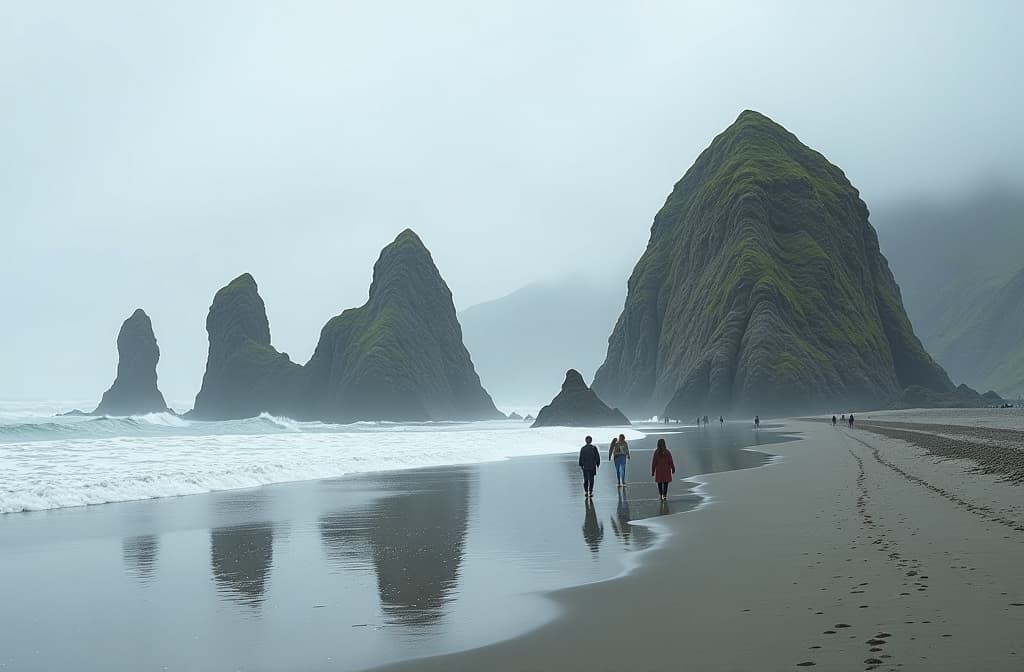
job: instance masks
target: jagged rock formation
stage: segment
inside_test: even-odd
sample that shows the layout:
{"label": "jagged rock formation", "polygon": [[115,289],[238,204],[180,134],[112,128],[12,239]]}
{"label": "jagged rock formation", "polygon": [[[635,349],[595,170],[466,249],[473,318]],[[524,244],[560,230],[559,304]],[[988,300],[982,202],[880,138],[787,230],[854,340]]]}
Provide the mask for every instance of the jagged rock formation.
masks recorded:
{"label": "jagged rock formation", "polygon": [[898,287],[881,252],[864,203],[843,172],[782,127],[758,112],[745,111],[701,155],[678,183],[655,218],[648,247],[630,276],[626,304],[609,341],[607,358],[595,377],[594,389],[605,398],[631,412],[682,417],[740,409],[762,413],[860,406],[883,407],[895,402],[910,385],[942,393],[954,390],[947,375],[922,348],[904,311]]}
{"label": "jagged rock formation", "polygon": [[523,417],[519,414],[518,413],[513,411],[513,412],[509,413],[507,417],[507,419],[511,420],[515,420],[519,421],[523,420]]}
{"label": "jagged rock formation", "polygon": [[149,316],[141,309],[137,309],[122,324],[117,338],[118,356],[118,366],[115,381],[103,395],[98,407],[93,411],[93,415],[107,415],[124,416],[169,411],[164,398],[158,388],[156,368],[160,353]]}
{"label": "jagged rock formation", "polygon": [[265,411],[297,418],[344,422],[360,420],[420,421],[497,419],[503,417],[481,385],[464,344],[450,291],[417,234],[406,229],[383,250],[375,266],[368,301],[361,307],[345,311],[325,324],[312,359],[302,367],[272,347],[265,307],[252,276],[244,274],[216,293],[207,321],[210,345],[206,374],[194,408],[195,417],[215,419],[250,417]]}
{"label": "jagged rock formation", "polygon": [[627,418],[619,410],[608,407],[585,383],[582,376],[575,369],[569,369],[560,391],[554,398],[551,403],[541,409],[532,427],[555,426],[585,427],[626,426],[630,424]]}
{"label": "jagged rock formation", "polygon": [[285,353],[280,353],[272,346],[265,306],[253,277],[246,272],[216,292],[205,323],[210,341],[206,372],[191,415],[201,419],[236,419],[256,416],[263,412],[291,415],[303,408],[305,376],[301,366],[291,361]]}
{"label": "jagged rock formation", "polygon": [[439,273],[428,250],[414,232],[407,229],[382,251],[375,265],[367,302],[361,307],[345,311],[325,324],[313,356],[307,366],[318,416],[338,420],[474,420],[503,418],[482,386],[463,341],[450,290]]}

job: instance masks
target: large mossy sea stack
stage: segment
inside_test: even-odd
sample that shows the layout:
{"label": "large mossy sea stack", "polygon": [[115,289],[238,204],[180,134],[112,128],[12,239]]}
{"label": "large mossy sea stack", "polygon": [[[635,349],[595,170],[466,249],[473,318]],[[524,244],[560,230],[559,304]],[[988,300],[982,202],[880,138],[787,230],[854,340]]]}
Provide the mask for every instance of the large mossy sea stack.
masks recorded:
{"label": "large mossy sea stack", "polygon": [[474,420],[503,418],[480,383],[462,337],[451,294],[424,245],[415,233],[407,229],[382,251],[374,269],[368,300],[362,307],[345,311],[325,324],[312,359],[302,367],[272,347],[264,303],[250,274],[243,274],[216,293],[207,321],[210,345],[206,374],[193,411],[196,417],[214,419],[243,418],[266,412],[298,418],[342,422],[364,420],[419,421],[444,420]]}
{"label": "large mossy sea stack", "polygon": [[628,419],[616,408],[611,408],[602,401],[592,389],[588,388],[581,374],[571,368],[567,373],[560,392],[555,396],[551,403],[541,409],[532,427],[555,426],[584,427],[630,426]]}
{"label": "large mossy sea stack", "polygon": [[160,353],[149,316],[141,309],[137,309],[123,323],[117,336],[118,362],[117,373],[114,383],[103,395],[100,403],[92,414],[124,416],[168,411],[165,400],[158,388],[156,368]]}
{"label": "large mossy sea stack", "polygon": [[345,311],[325,324],[313,356],[307,366],[319,417],[338,420],[476,420],[504,418],[482,386],[465,345],[450,290],[437,269],[427,248],[412,230],[406,229],[383,249],[374,267],[368,300],[363,306]]}
{"label": "large mossy sea stack", "polygon": [[945,394],[955,389],[946,374],[923,349],[906,315],[898,289],[868,218],[868,209],[842,171],[770,118],[745,110],[701,155],[678,183],[655,218],[648,246],[629,279],[627,300],[609,341],[607,358],[595,377],[594,388],[602,397],[632,413],[680,417],[737,410],[764,413],[892,404],[911,385]]}

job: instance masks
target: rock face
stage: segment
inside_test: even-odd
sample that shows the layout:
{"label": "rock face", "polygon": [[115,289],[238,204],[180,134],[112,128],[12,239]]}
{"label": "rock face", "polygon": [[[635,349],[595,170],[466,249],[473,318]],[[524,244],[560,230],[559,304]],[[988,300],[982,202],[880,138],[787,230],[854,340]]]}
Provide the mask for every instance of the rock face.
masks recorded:
{"label": "rock face", "polygon": [[587,427],[626,426],[630,424],[627,418],[616,408],[610,408],[587,386],[582,377],[576,370],[570,369],[567,373],[559,393],[550,404],[541,409],[532,427],[553,426]]}
{"label": "rock face", "polygon": [[302,409],[305,377],[301,366],[290,361],[287,355],[273,348],[265,306],[253,277],[246,272],[216,292],[206,322],[209,340],[209,348],[206,372],[191,415],[201,419],[236,419],[256,416],[263,412],[288,415]]}
{"label": "rock face", "polygon": [[375,266],[367,303],[344,312],[325,324],[311,360],[302,367],[272,347],[264,303],[250,274],[242,275],[216,293],[207,321],[210,344],[206,375],[193,412],[198,418],[219,419],[251,417],[265,411],[295,418],[343,422],[362,420],[416,421],[497,419],[503,417],[482,387],[463,342],[450,291],[418,236],[407,229],[383,250]]}
{"label": "rock face", "polygon": [[450,290],[439,273],[428,250],[414,232],[407,229],[382,251],[375,265],[367,302],[362,307],[346,310],[326,324],[307,368],[318,417],[337,420],[473,420],[502,418],[481,383],[463,341]]}
{"label": "rock face", "polygon": [[648,247],[630,276],[626,304],[609,340],[607,358],[595,376],[594,389],[605,398],[631,412],[682,417],[739,410],[763,413],[862,406],[890,406],[910,385],[946,394],[954,389],[947,375],[923,349],[904,311],[899,290],[881,252],[864,203],[843,172],[782,127],[759,113],[745,110],[701,155],[678,183],[655,218]]}
{"label": "rock face", "polygon": [[124,416],[169,411],[164,398],[158,388],[156,368],[160,353],[149,316],[142,309],[138,309],[122,324],[117,338],[118,364],[116,379],[112,385],[103,395],[100,403],[92,414]]}

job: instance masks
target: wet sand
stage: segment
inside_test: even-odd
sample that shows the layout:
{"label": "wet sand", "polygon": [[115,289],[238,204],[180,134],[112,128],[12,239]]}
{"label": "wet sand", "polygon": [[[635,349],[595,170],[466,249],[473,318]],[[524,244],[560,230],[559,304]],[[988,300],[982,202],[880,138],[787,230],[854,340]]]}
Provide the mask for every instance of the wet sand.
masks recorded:
{"label": "wet sand", "polygon": [[[683,515],[657,518],[653,525],[670,533],[664,546],[646,555],[636,571],[617,579],[552,593],[560,617],[520,637],[470,651],[392,666],[386,670],[739,670],[957,670],[1018,671],[1024,669],[1024,491],[1020,485],[968,458],[972,452],[938,453],[932,449],[950,437],[990,448],[995,444],[972,431],[951,432],[950,427],[985,427],[1024,431],[1020,414],[978,419],[972,412],[942,411],[888,417],[882,414],[858,414],[858,421],[919,422],[933,427],[898,428],[909,436],[802,421],[786,422],[785,429],[802,433],[805,440],[772,447],[782,460],[766,468],[715,474],[705,478],[711,504]],[[1001,464],[1015,465],[1021,446],[1003,442]]]}
{"label": "wet sand", "polygon": [[[519,635],[557,618],[557,606],[545,596],[554,589],[609,580],[644,561],[661,539],[655,527],[630,523],[692,509],[704,501],[692,482],[676,480],[668,504],[661,504],[649,477],[650,449],[660,425],[647,439],[633,442],[627,491],[616,490],[612,466],[605,463],[598,476],[595,502],[585,505],[576,452],[491,463],[390,472],[191,496],[0,516],[0,670],[355,670],[416,657],[470,649]],[[790,439],[777,433],[734,426],[668,434],[682,475],[756,467],[770,459],[763,453],[741,449],[758,442],[766,446]]]}

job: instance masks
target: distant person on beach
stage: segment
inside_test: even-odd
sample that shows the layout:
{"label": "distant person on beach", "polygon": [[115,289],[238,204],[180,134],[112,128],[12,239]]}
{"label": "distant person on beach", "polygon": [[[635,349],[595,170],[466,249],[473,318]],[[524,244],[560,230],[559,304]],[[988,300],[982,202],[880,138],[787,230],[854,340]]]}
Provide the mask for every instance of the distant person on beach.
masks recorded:
{"label": "distant person on beach", "polygon": [[844,414],[842,414],[841,418],[841,422],[846,423],[846,415]]}
{"label": "distant person on beach", "polygon": [[613,461],[615,467],[617,482],[617,487],[624,487],[626,482],[626,462],[630,457],[628,444],[623,433],[616,438],[613,438],[609,450],[609,460]]}
{"label": "distant person on beach", "polygon": [[668,448],[664,439],[660,438],[657,442],[657,446],[652,459],[652,476],[657,484],[661,501],[667,501],[668,486],[672,479],[672,475],[675,471],[675,467],[672,455]]}
{"label": "distant person on beach", "polygon": [[755,429],[759,429],[759,423],[760,425],[759,416],[757,415],[755,415],[754,423],[755,427]]}
{"label": "distant person on beach", "polygon": [[720,425],[724,425],[724,416],[720,416]]}
{"label": "distant person on beach", "polygon": [[832,418],[832,424],[834,428],[837,424],[837,419],[835,415],[833,415]]}
{"label": "distant person on beach", "polygon": [[850,429],[851,428],[853,428],[854,424],[854,415],[851,413],[848,420]]}
{"label": "distant person on beach", "polygon": [[600,464],[600,454],[596,446],[592,444],[592,436],[585,436],[585,444],[581,449],[578,462],[583,474],[584,482],[585,498],[591,498],[593,494],[594,483],[597,470]]}

